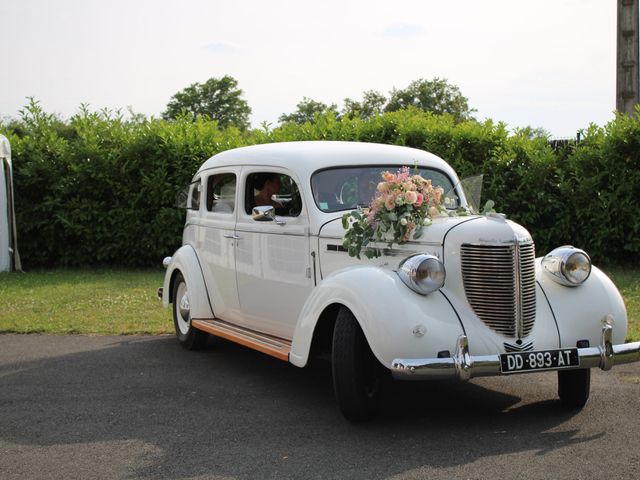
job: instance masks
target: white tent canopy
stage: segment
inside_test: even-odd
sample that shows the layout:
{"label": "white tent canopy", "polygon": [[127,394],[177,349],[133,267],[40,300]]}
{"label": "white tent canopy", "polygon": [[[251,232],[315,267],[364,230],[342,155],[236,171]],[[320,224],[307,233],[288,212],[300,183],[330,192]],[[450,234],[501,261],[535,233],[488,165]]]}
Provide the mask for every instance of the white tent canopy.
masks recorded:
{"label": "white tent canopy", "polygon": [[6,137],[0,135],[0,271],[21,270],[20,260],[17,248],[17,237],[14,206],[12,174],[11,151],[9,142]]}

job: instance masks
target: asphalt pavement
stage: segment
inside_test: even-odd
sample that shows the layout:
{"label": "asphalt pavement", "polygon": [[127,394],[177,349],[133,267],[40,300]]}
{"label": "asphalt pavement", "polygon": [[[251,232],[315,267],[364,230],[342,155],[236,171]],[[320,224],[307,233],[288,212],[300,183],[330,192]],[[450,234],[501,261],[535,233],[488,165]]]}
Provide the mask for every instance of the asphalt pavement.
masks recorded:
{"label": "asphalt pavement", "polygon": [[373,423],[352,426],[341,417],[333,398],[330,365],[320,362],[304,370],[217,338],[203,351],[191,352],[182,349],[173,337],[0,335],[0,479],[289,479],[548,479],[640,478],[640,363],[616,367],[610,372],[593,371],[591,398],[583,411],[567,411],[557,402],[555,373],[547,373],[478,379],[464,384],[451,381],[391,383],[385,391],[379,416]]}

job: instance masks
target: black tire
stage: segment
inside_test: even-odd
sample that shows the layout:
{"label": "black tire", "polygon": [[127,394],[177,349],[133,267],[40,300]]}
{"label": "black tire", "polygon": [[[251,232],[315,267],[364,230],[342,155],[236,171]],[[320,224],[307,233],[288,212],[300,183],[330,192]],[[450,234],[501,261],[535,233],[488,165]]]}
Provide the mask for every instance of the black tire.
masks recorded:
{"label": "black tire", "polygon": [[591,369],[578,369],[576,370],[564,370],[558,371],[558,395],[563,406],[574,409],[580,409],[584,407],[589,397],[590,391],[590,387]]}
{"label": "black tire", "polygon": [[344,417],[351,422],[362,422],[372,419],[376,414],[381,383],[380,364],[372,353],[367,341],[357,321],[351,312],[345,308],[341,308],[337,317],[333,334],[332,357],[332,367],[334,390],[337,402]]}
{"label": "black tire", "polygon": [[208,333],[199,330],[192,327],[191,322],[191,318],[189,296],[187,285],[182,275],[179,271],[173,280],[172,297],[172,307],[174,326],[177,338],[182,346],[189,350],[195,350],[204,347],[208,338]]}

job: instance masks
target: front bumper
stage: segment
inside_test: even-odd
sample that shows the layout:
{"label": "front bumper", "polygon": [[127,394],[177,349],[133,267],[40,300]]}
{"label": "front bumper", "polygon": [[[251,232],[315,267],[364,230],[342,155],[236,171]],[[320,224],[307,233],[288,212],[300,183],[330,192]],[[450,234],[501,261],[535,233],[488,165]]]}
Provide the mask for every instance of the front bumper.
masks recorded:
{"label": "front bumper", "polygon": [[[421,379],[454,377],[464,381],[474,377],[503,375],[501,368],[500,355],[473,356],[469,354],[468,338],[462,334],[458,339],[456,352],[453,356],[446,358],[406,359],[394,359],[391,369],[394,377],[401,379],[413,378]],[[608,321],[603,324],[600,346],[584,348],[578,348],[579,366],[573,368],[591,368],[598,367],[606,371],[616,365],[640,361],[640,342],[612,345],[612,326]],[[534,373],[535,371],[524,371],[519,373]]]}

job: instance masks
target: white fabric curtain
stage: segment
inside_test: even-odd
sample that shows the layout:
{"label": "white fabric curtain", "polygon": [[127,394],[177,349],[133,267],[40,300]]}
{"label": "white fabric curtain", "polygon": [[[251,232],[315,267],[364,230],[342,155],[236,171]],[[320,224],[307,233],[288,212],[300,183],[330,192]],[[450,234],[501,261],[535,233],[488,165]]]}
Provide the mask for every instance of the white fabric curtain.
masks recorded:
{"label": "white fabric curtain", "polygon": [[5,177],[5,159],[0,156],[0,239],[0,271],[9,271],[11,265],[9,247],[9,233],[8,210],[7,180]]}
{"label": "white fabric curtain", "polygon": [[21,264],[17,248],[17,236],[14,205],[13,198],[13,189],[11,155],[10,145],[6,137],[0,135],[0,271],[21,270]]}

